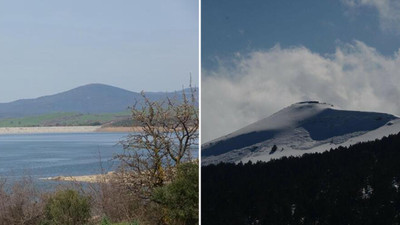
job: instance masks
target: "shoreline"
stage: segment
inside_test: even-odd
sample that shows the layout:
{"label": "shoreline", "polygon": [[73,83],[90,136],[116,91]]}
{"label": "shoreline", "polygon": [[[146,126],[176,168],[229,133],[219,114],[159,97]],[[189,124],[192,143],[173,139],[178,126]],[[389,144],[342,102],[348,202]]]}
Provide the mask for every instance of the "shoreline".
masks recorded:
{"label": "shoreline", "polygon": [[39,178],[41,180],[60,181],[76,182],[95,183],[106,183],[115,178],[115,172],[113,171],[111,171],[105,174],[82,175],[76,176],[57,176],[53,177]]}
{"label": "shoreline", "polygon": [[91,126],[49,126],[47,127],[0,127],[0,135],[15,134],[34,134],[57,133],[79,133],[112,132],[140,132],[142,129],[139,127],[113,127]]}

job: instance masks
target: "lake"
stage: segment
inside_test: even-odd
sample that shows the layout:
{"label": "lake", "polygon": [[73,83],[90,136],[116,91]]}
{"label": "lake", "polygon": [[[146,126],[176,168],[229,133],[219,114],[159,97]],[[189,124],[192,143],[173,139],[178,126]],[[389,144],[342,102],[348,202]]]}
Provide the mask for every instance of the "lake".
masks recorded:
{"label": "lake", "polygon": [[12,181],[28,175],[35,179],[57,176],[70,176],[96,174],[100,174],[103,168],[106,172],[112,170],[116,167],[117,162],[111,160],[115,154],[122,152],[122,146],[117,144],[119,141],[124,140],[129,133],[54,133],[52,134],[29,134],[7,135],[0,135],[0,177],[6,178]]}

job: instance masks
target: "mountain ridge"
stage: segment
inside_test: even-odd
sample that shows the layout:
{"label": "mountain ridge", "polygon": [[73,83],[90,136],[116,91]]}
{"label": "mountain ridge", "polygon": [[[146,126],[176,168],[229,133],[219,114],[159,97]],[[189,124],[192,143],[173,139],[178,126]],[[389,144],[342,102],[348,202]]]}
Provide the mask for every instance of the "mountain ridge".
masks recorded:
{"label": "mountain ridge", "polygon": [[[62,92],[51,95],[42,96],[37,98],[27,99],[21,99],[6,103],[0,103],[0,118],[4,118],[32,116],[51,113],[64,112],[91,113],[111,113],[125,111],[134,104],[136,99],[140,102],[141,98],[142,98],[140,93],[131,91],[105,84],[94,83],[81,86]],[[178,91],[174,92],[145,92],[147,97],[153,101],[158,101],[169,97],[178,96],[179,99],[182,94]],[[185,89],[183,90],[186,92],[189,90]]]}
{"label": "mountain ridge", "polygon": [[[330,104],[313,101],[294,103],[268,117],[251,124],[232,133],[216,139],[210,142],[206,143],[202,146],[202,155],[204,164],[223,162],[267,161],[285,156],[299,156],[305,153],[317,152],[321,152],[337,146],[348,145],[357,141],[372,140],[400,131],[400,119],[396,116],[385,113],[355,111],[339,109]],[[278,151],[271,151],[273,146],[277,146]],[[371,136],[371,132],[376,136]]]}

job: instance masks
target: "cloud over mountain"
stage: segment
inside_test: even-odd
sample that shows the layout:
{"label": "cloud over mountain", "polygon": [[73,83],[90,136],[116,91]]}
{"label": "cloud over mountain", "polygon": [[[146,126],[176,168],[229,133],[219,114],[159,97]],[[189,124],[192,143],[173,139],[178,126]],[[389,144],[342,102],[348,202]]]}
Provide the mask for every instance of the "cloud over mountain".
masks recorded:
{"label": "cloud over mountain", "polygon": [[339,46],[334,54],[322,55],[315,53],[304,47],[282,48],[278,45],[267,51],[257,51],[244,56],[238,54],[235,60],[226,63],[221,62],[218,69],[211,71],[203,71],[202,82],[202,118],[208,118],[202,120],[202,143],[218,137],[271,114],[281,108],[294,102],[313,99],[332,103],[342,108],[349,108],[358,110],[382,111],[394,114],[400,114],[400,104],[396,104],[400,98],[400,51],[395,52],[392,56],[388,57],[382,55],[373,48],[360,41],[354,41],[354,43]]}

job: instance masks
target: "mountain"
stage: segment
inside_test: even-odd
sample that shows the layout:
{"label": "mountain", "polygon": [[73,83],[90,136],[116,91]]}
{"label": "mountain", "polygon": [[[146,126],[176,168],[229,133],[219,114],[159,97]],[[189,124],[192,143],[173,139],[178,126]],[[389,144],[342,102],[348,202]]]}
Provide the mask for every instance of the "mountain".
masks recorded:
{"label": "mountain", "polygon": [[384,113],[341,110],[330,104],[313,101],[299,102],[281,110],[271,116],[249,125],[232,133],[202,145],[202,164],[206,165],[222,162],[228,162],[267,161],[285,156],[298,156],[308,153],[322,152],[334,148],[341,146],[349,146],[353,144],[381,138],[390,134],[394,134],[400,132],[400,119],[396,116]]}
{"label": "mountain", "polygon": [[[0,118],[21,117],[60,112],[94,113],[108,113],[125,111],[134,104],[136,99],[140,102],[142,99],[140,93],[133,92],[112,86],[101,84],[90,84],[75,88],[71,90],[56,94],[32,99],[27,99],[19,100],[8,103],[0,103]],[[178,98],[181,98],[181,91],[175,92],[146,92],[146,96],[151,100],[155,101],[165,99],[167,96],[172,97],[176,94]],[[185,93],[189,90],[185,89]]]}

